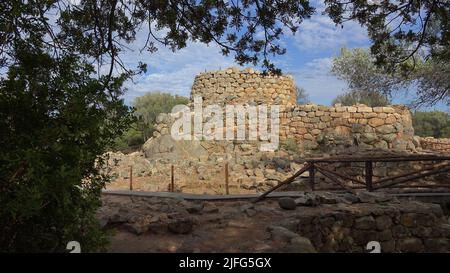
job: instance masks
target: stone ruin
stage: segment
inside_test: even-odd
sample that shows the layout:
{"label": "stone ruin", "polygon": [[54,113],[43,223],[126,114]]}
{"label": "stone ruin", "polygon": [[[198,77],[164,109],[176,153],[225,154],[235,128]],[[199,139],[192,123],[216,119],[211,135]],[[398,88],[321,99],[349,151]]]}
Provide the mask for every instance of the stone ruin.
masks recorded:
{"label": "stone ruin", "polygon": [[[229,171],[229,194],[237,194],[262,192],[280,183],[304,166],[306,157],[373,155],[385,156],[448,152],[450,139],[421,138],[414,135],[410,112],[405,106],[369,107],[365,105],[343,106],[339,105],[327,106],[312,104],[296,105],[296,90],[292,77],[286,76],[264,75],[251,69],[241,70],[232,68],[224,70],[202,73],[196,77],[192,88],[191,99],[200,96],[205,104],[280,105],[280,148],[271,152],[260,151],[260,140],[206,141],[173,140],[170,130],[179,113],[163,113],[157,117],[154,134],[143,146],[141,150],[130,154],[108,152],[107,171],[116,178],[108,185],[108,189],[129,189],[130,167],[133,174],[133,189],[147,191],[133,196],[126,192],[104,192],[98,216],[103,228],[118,227],[118,233],[128,232],[126,244],[120,235],[112,250],[121,252],[141,250],[165,252],[367,252],[367,242],[378,241],[382,252],[450,252],[450,228],[448,216],[439,205],[399,199],[384,194],[361,191],[350,193],[310,192],[307,183],[309,174],[305,173],[283,190],[295,190],[296,196],[269,199],[254,204],[247,201],[201,199],[203,195],[172,193],[157,193],[170,190],[172,167],[174,171],[175,192],[225,194],[225,165]],[[434,162],[385,162],[374,164],[374,179],[395,175],[423,167]],[[329,166],[356,178],[364,179],[364,163],[339,163]],[[429,184],[450,181],[450,174],[444,173],[430,177]],[[324,178],[316,173],[316,182],[326,185]],[[194,104],[190,102],[189,107],[192,111]],[[168,240],[170,234],[178,235]]]}
{"label": "stone ruin", "polygon": [[[449,219],[438,204],[425,203],[409,200],[401,200],[372,193],[362,192],[355,195],[349,193],[343,194],[320,192],[299,194],[292,208],[281,208],[278,204],[289,197],[285,197],[278,200],[268,199],[258,203],[251,203],[247,200],[243,201],[208,201],[177,198],[160,197],[150,193],[145,196],[135,196],[107,194],[102,197],[103,205],[98,214],[102,228],[117,228],[115,234],[120,234],[112,242],[112,252],[198,252],[266,252],[270,253],[279,252],[309,253],[314,252],[368,252],[367,244],[371,241],[379,242],[381,252],[450,252],[450,228]],[[311,200],[311,202],[297,202],[298,199]]]}
{"label": "stone ruin", "polygon": [[[263,152],[258,149],[261,142],[257,140],[210,141],[202,140],[196,141],[174,140],[170,134],[171,127],[178,114],[164,113],[157,117],[154,135],[142,146],[142,151],[126,155],[119,153],[110,153],[109,166],[113,175],[119,179],[111,187],[120,187],[120,181],[128,179],[129,173],[129,165],[133,165],[136,184],[140,189],[154,191],[166,190],[170,180],[170,169],[173,164],[175,170],[176,190],[185,192],[206,193],[224,193],[224,164],[228,162],[229,170],[230,191],[236,193],[263,191],[276,185],[302,167],[306,156],[326,156],[347,154],[354,155],[378,154],[383,155],[440,152],[446,152],[449,140],[439,140],[414,136],[411,114],[408,108],[402,105],[392,105],[385,107],[369,107],[362,104],[351,106],[334,105],[328,106],[312,104],[300,105],[296,104],[296,89],[293,78],[289,76],[267,75],[251,69],[240,70],[235,68],[230,68],[225,70],[206,72],[196,76],[192,87],[190,109],[194,109],[192,101],[196,96],[203,98],[203,106],[214,104],[237,104],[246,106],[269,105],[280,105],[280,148],[273,152]],[[383,166],[376,166],[374,176],[379,178],[388,175],[395,175],[402,171],[417,167],[407,163],[384,164]],[[344,166],[337,164],[334,169],[345,167],[356,176],[361,175],[362,166],[355,164],[351,166]],[[305,189],[300,181],[297,185],[298,189]]]}
{"label": "stone ruin", "polygon": [[191,100],[196,96],[201,96],[205,105],[212,104],[261,104],[291,106],[296,104],[296,89],[292,76],[262,75],[260,71],[255,71],[250,68],[242,71],[236,68],[230,68],[225,70],[206,72],[196,76],[192,87]]}

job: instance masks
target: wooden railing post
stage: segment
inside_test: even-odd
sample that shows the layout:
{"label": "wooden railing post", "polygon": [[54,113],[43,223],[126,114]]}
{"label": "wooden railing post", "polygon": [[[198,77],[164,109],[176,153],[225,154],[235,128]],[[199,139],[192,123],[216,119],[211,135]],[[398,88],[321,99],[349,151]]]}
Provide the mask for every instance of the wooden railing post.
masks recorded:
{"label": "wooden railing post", "polygon": [[229,193],[229,177],[228,162],[226,162],[225,165],[225,181],[226,195],[230,194]]}
{"label": "wooden railing post", "polygon": [[373,166],[372,161],[365,161],[365,177],[366,187],[368,191],[373,191],[372,179],[373,177]]}
{"label": "wooden railing post", "polygon": [[128,166],[130,167],[129,172],[129,190],[132,191],[133,189],[133,174],[132,165]]}
{"label": "wooden railing post", "polygon": [[171,165],[171,182],[170,191],[173,192],[175,191],[174,180],[174,165]]}
{"label": "wooden railing post", "polygon": [[315,189],[315,167],[314,162],[312,162],[310,163],[309,172],[309,183],[312,191],[316,190]]}

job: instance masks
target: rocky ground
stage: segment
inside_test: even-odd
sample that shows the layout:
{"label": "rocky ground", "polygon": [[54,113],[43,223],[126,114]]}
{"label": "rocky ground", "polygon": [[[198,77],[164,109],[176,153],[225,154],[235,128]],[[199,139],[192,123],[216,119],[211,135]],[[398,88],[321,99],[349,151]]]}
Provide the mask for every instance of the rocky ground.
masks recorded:
{"label": "rocky ground", "polygon": [[379,241],[383,252],[438,252],[450,250],[450,227],[447,216],[443,215],[441,208],[437,205],[408,201],[400,201],[382,196],[362,193],[356,194],[305,193],[298,198],[290,198],[270,199],[254,204],[249,201],[188,201],[181,198],[137,197],[110,195],[103,196],[103,205],[97,214],[104,229],[110,230],[113,234],[109,252],[366,252],[366,244],[371,240]]}
{"label": "rocky ground", "polygon": [[[225,194],[225,161],[226,155],[221,154],[201,161],[192,158],[180,160],[158,159],[146,158],[144,152],[136,152],[129,154],[117,153],[107,153],[108,165],[104,170],[112,177],[113,181],[107,185],[107,189],[128,189],[130,182],[130,168],[132,168],[134,190],[149,191],[167,191],[171,181],[171,166],[174,166],[175,191],[180,192],[205,194]],[[229,193],[236,194],[256,193],[267,190],[292,175],[303,166],[304,160],[296,158],[283,151],[279,151],[270,155],[259,153],[240,156],[228,162],[229,178]]]}
{"label": "rocky ground", "polygon": [[[187,193],[210,194],[225,194],[225,166],[228,161],[229,193],[234,194],[242,194],[264,192],[288,178],[304,166],[306,157],[284,149],[273,153],[262,153],[250,148],[248,144],[232,146],[240,152],[232,152],[233,156],[228,158],[230,154],[222,153],[213,154],[202,160],[187,157],[176,160],[167,158],[150,158],[143,151],[127,154],[110,152],[105,155],[107,164],[103,171],[112,177],[112,183],[107,184],[107,189],[115,190],[120,189],[130,189],[130,171],[132,171],[133,189],[143,191],[168,191],[171,183],[171,167],[174,166],[174,179],[175,191]],[[375,163],[373,173],[375,181],[389,176],[393,176],[431,166],[438,162],[424,161],[422,162],[383,162]],[[383,157],[406,156],[411,154],[378,149],[365,150],[350,148],[335,154],[321,154],[320,157],[339,156],[345,157],[352,156],[367,156],[367,155]],[[365,165],[361,163],[335,163],[328,165],[330,169],[364,181],[364,173]],[[440,174],[409,182],[409,185],[433,184],[446,183],[450,180],[450,173],[442,173]],[[309,189],[308,182],[309,173],[305,172],[289,186],[279,190],[300,191]],[[316,173],[316,188],[327,188],[336,186],[325,179],[321,174]],[[347,186],[361,186],[348,181]],[[317,157],[313,154],[308,157]],[[206,145],[206,141],[200,145]]]}
{"label": "rocky ground", "polygon": [[[282,251],[287,247],[293,247],[302,252],[315,252],[309,240],[303,241],[302,237],[284,228],[275,226],[275,241],[268,227],[268,222],[276,223],[283,220],[283,212],[274,201],[265,202],[255,205],[250,204],[246,201],[232,202],[191,202],[175,199],[114,197],[110,196],[104,198],[105,206],[100,215],[109,218],[107,228],[115,227],[115,231],[110,248],[110,252],[262,252],[275,250]],[[296,238],[293,246],[290,241]]]}

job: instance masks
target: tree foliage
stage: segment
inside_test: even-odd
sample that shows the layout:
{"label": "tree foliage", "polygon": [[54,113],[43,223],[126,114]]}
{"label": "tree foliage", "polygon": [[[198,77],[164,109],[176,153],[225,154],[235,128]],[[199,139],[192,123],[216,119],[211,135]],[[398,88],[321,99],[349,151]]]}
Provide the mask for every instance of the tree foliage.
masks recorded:
{"label": "tree foliage", "polygon": [[[94,163],[116,136],[124,130],[129,121],[128,108],[119,100],[110,100],[108,93],[98,91],[103,89],[103,81],[91,77],[93,67],[79,60],[76,56],[70,55],[54,58],[42,50],[43,46],[37,43],[28,44],[17,41],[14,59],[15,63],[9,67],[7,76],[0,81],[0,144],[2,148],[0,152],[0,250],[11,252],[36,252],[63,251],[68,241],[79,241],[84,251],[96,251],[104,246],[105,238],[99,229],[94,215],[100,203],[99,195],[108,178],[99,173]],[[110,92],[119,93],[123,78],[113,78],[107,87]]]}
{"label": "tree foliage", "polygon": [[233,53],[238,64],[260,63],[268,70],[279,72],[269,61],[269,55],[283,54],[285,50],[277,43],[285,29],[295,31],[302,20],[314,13],[308,1],[265,1],[253,0],[240,2],[228,1],[152,1],[94,0],[68,1],[58,0],[30,1],[13,0],[0,2],[0,104],[1,108],[0,194],[0,250],[5,251],[63,251],[67,242],[73,240],[80,241],[83,251],[94,251],[103,246],[104,241],[93,215],[99,205],[100,190],[109,179],[98,173],[94,163],[102,164],[100,156],[126,128],[131,121],[130,113],[120,98],[123,94],[122,83],[137,73],[146,71],[146,65],[141,63],[135,68],[127,67],[121,59],[123,50],[134,41],[139,30],[147,28],[148,38],[144,50],[155,52],[158,43],[176,50],[184,48],[188,41],[217,44],[224,55]]}
{"label": "tree foliage", "polygon": [[421,136],[425,137],[429,136],[437,138],[450,138],[450,116],[447,112],[437,111],[425,112],[417,111],[413,113],[413,126],[415,130],[415,134]]}
{"label": "tree foliage", "polygon": [[353,20],[358,22],[367,28],[369,36],[372,40],[371,53],[376,57],[377,63],[394,69],[402,68],[408,70],[412,67],[404,61],[414,59],[416,54],[422,50],[426,55],[426,60],[450,60],[450,51],[449,47],[450,35],[450,2],[445,0],[400,0],[396,1],[374,0],[370,1],[352,0],[325,0],[326,11],[337,25],[346,21]]}
{"label": "tree foliage", "polygon": [[112,149],[124,151],[124,152],[136,150],[147,140],[151,137],[155,129],[154,126],[156,122],[156,117],[161,113],[170,113],[173,107],[181,104],[185,105],[190,101],[187,97],[161,92],[150,92],[142,96],[136,97],[133,102],[135,121],[131,123],[125,133],[116,139],[115,143]]}
{"label": "tree foliage", "polygon": [[[357,0],[325,0],[326,11],[337,25],[346,21],[353,20],[358,22],[367,28],[369,36],[372,40],[371,51],[375,64],[384,70],[386,74],[390,75],[393,81],[390,85],[394,88],[402,84],[398,80],[404,79],[404,83],[417,87],[417,97],[412,106],[433,105],[442,100],[450,106],[450,2],[446,0],[425,0],[421,1],[409,0],[388,1],[380,0],[365,1]],[[386,82],[382,81],[382,86],[386,86]]]}
{"label": "tree foliage", "polygon": [[[147,29],[147,41],[142,51],[154,52],[159,44],[177,50],[185,47],[191,41],[216,44],[224,55],[233,54],[238,64],[261,64],[269,71],[280,72],[269,60],[270,55],[279,55],[286,51],[278,42],[286,30],[295,32],[303,20],[311,16],[314,11],[308,0],[247,0],[243,1],[147,0],[83,0],[79,1],[57,0],[27,1],[0,1],[0,121],[1,125],[0,176],[0,251],[62,251],[68,240],[79,240],[84,251],[97,250],[104,242],[93,215],[99,204],[100,190],[108,179],[97,172],[94,162],[101,164],[99,157],[126,128],[131,121],[130,113],[120,98],[123,94],[122,83],[137,73],[146,71],[146,64],[141,63],[135,68],[127,67],[121,57],[128,44],[134,42],[139,29]],[[384,0],[380,9],[367,6],[366,1],[346,0],[353,9],[352,18],[367,26],[374,43],[372,50],[380,61],[391,61],[391,55],[404,57],[403,51],[396,53],[397,48],[382,41],[391,41],[382,26],[389,14],[398,13],[409,23],[420,20],[413,16],[425,12],[421,32],[401,32],[393,37],[393,41],[403,41],[421,46],[430,46],[429,55],[448,57],[448,11],[446,1],[396,1],[394,5]],[[338,23],[343,21],[347,6],[337,0],[326,0],[329,15]],[[429,30],[434,17],[436,36]],[[389,51],[394,53],[384,57]]]}
{"label": "tree foliage", "polygon": [[450,106],[450,61],[436,60],[431,60],[429,61],[423,61],[418,64],[411,75],[412,83],[417,85],[416,99],[412,102],[412,106],[430,105],[434,105],[439,102],[444,102],[448,106]]}
{"label": "tree foliage", "polygon": [[[207,1],[180,0],[158,1],[138,0],[134,1],[120,0],[82,0],[77,4],[69,4],[76,1],[62,1],[55,0],[26,2],[14,0],[0,3],[4,33],[3,50],[7,54],[11,49],[8,45],[16,35],[25,36],[34,34],[27,31],[30,20],[34,20],[40,33],[47,33],[51,39],[47,42],[56,52],[61,50],[72,51],[92,57],[102,64],[110,64],[109,75],[113,73],[115,65],[124,70],[128,70],[120,57],[120,53],[126,48],[126,44],[135,41],[138,30],[146,29],[148,37],[143,50],[154,52],[159,44],[170,47],[173,51],[184,48],[190,40],[208,44],[213,43],[218,45],[222,53],[226,55],[233,53],[238,64],[260,63],[269,70],[278,72],[268,58],[272,55],[284,54],[285,49],[277,42],[286,30],[295,32],[303,20],[310,17],[314,10],[308,1],[285,0]],[[57,28],[52,27],[49,21],[50,13],[58,16],[56,23]],[[141,64],[138,69],[145,69],[145,65]],[[3,56],[2,61],[7,62],[7,56]]]}
{"label": "tree foliage", "polygon": [[138,118],[138,125],[139,129],[142,133],[143,141],[146,141],[152,134],[154,130],[154,126],[156,121],[156,117],[161,113],[170,113],[173,107],[180,104],[186,105],[189,101],[189,98],[177,95],[172,95],[168,93],[158,92],[150,92],[142,96],[135,98],[133,105],[135,109],[135,114]]}
{"label": "tree foliage", "polygon": [[351,92],[362,92],[367,95],[368,93],[377,92],[389,96],[392,92],[406,86],[404,78],[400,75],[387,73],[383,68],[376,66],[374,57],[366,50],[361,48],[357,48],[350,50],[346,48],[342,48],[339,56],[334,57],[331,72],[340,79],[344,80],[347,84]]}
{"label": "tree foliage", "polygon": [[371,107],[385,106],[390,104],[390,102],[385,95],[377,92],[359,91],[351,91],[353,92],[348,92],[338,96],[332,101],[332,105],[340,103],[344,106],[350,106],[358,104],[364,104]]}
{"label": "tree foliage", "polygon": [[[331,72],[339,78],[345,81],[352,93],[360,91],[366,94],[369,92],[376,93],[380,93],[387,97],[391,97],[397,90],[403,90],[411,92],[415,91],[414,101],[409,102],[411,106],[416,107],[424,105],[428,106],[433,105],[439,102],[445,102],[450,105],[450,61],[434,60],[427,60],[417,52],[415,63],[413,70],[406,74],[400,71],[390,71],[381,66],[376,66],[376,58],[368,50],[357,48],[351,50],[343,48],[339,56],[334,57]],[[413,59],[404,62],[412,66]]]}
{"label": "tree foliage", "polygon": [[139,128],[136,119],[135,121],[130,124],[129,124],[128,128],[123,134],[116,138],[113,145],[110,148],[110,150],[115,151],[120,151],[124,153],[134,152],[140,149],[141,145],[145,142],[142,136],[142,132]]}
{"label": "tree foliage", "polygon": [[297,103],[298,104],[306,104],[310,102],[309,95],[306,90],[305,88],[301,87],[296,87]]}

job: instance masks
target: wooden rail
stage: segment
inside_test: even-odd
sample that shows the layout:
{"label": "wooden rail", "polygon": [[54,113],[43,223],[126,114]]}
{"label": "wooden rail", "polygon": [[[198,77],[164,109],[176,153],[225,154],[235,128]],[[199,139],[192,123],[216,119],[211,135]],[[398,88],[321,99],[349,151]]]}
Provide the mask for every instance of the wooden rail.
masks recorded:
{"label": "wooden rail", "polygon": [[306,162],[317,163],[330,162],[334,163],[345,162],[365,162],[369,161],[374,162],[397,162],[420,161],[441,161],[450,160],[450,156],[423,155],[418,156],[401,156],[385,157],[387,156],[381,157],[330,157],[314,158],[306,159]]}
{"label": "wooden rail", "polygon": [[307,163],[305,166],[298,171],[292,176],[288,178],[282,182],[275,186],[258,197],[255,201],[256,202],[257,202],[263,199],[270,193],[281,187],[290,183],[294,181],[296,177],[311,169],[309,168],[311,167],[310,163]]}
{"label": "wooden rail", "polygon": [[175,192],[174,174],[174,166],[172,163],[171,168],[171,179],[170,190],[171,192]]}
{"label": "wooden rail", "polygon": [[[356,189],[364,189],[371,191],[389,188],[450,188],[450,184],[443,184],[431,185],[427,184],[421,185],[403,185],[413,180],[441,173],[450,172],[450,162],[445,164],[445,161],[450,161],[450,156],[422,155],[419,156],[415,155],[413,156],[377,157],[337,157],[315,158],[306,159],[306,165],[292,176],[271,189],[264,193],[255,200],[255,203],[265,198],[267,195],[280,187],[293,182],[298,176],[307,171],[309,172],[309,184],[312,191],[316,190],[317,183],[315,182],[316,173],[320,173],[327,178],[334,184],[339,187],[334,189],[352,192]],[[384,178],[374,181],[373,178],[374,163],[379,162],[412,162],[415,161],[435,161],[440,163],[413,171],[402,174]],[[335,163],[364,163],[364,181],[349,176],[330,169],[323,165]],[[350,181],[363,186],[348,186],[345,182]]]}

